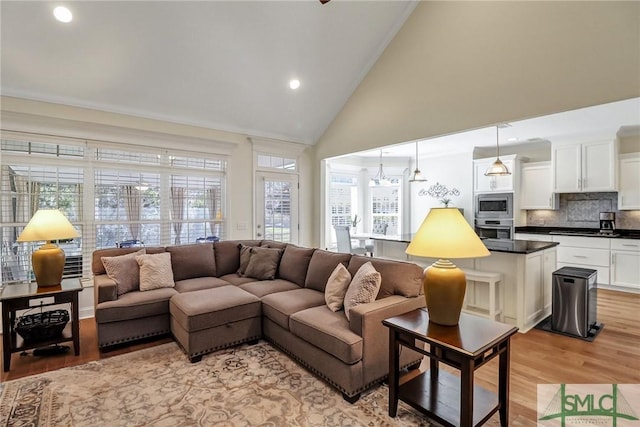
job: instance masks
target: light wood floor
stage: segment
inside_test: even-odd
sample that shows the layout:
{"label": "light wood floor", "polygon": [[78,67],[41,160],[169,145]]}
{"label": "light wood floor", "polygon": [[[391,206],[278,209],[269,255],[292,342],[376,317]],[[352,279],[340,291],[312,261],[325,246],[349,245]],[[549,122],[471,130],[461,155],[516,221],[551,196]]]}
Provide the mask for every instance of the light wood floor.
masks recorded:
{"label": "light wood floor", "polygon": [[[606,325],[594,343],[534,329],[525,334],[518,333],[512,338],[510,392],[510,421],[513,426],[535,426],[537,384],[616,383],[640,383],[640,295],[599,290],[598,299],[598,321]],[[6,381],[46,371],[79,364],[137,350],[172,340],[168,338],[133,345],[102,354],[97,349],[95,324],[93,319],[83,319],[81,323],[81,355],[76,358],[71,350],[67,355],[42,357],[13,355],[10,372],[2,372],[0,379]],[[476,383],[489,389],[495,389],[497,380],[497,360],[493,360],[476,372]]]}

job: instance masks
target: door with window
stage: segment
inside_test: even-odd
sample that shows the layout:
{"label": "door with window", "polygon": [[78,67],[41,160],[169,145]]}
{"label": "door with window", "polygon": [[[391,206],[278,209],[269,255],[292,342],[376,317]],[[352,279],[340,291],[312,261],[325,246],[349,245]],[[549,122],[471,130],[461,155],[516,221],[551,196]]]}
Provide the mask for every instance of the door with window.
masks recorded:
{"label": "door with window", "polygon": [[257,172],[256,177],[256,228],[253,235],[258,239],[264,239],[292,243],[298,243],[298,176],[294,174],[284,174],[264,172]]}

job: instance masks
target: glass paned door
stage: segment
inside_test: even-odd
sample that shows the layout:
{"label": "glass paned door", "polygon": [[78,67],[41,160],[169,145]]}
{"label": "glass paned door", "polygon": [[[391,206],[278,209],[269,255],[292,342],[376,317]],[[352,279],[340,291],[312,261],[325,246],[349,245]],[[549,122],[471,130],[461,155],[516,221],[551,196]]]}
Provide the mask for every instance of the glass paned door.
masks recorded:
{"label": "glass paned door", "polygon": [[257,172],[256,193],[257,201],[255,238],[265,239],[291,243],[298,243],[298,176],[291,174],[280,174],[264,172]]}

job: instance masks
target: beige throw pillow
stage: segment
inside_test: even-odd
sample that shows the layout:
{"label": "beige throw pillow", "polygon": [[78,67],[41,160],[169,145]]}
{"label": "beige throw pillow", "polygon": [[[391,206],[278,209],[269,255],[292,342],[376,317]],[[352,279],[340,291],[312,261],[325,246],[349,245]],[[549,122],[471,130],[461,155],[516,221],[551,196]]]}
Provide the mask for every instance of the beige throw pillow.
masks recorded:
{"label": "beige throw pillow", "polygon": [[375,270],[371,262],[365,262],[358,270],[350,283],[345,296],[344,303],[345,312],[347,319],[350,319],[350,310],[355,306],[368,303],[374,301],[379,291],[381,283],[381,276],[379,272]]}
{"label": "beige throw pillow", "polygon": [[155,289],[175,287],[171,262],[171,255],[168,251],[163,253],[140,255],[134,257],[140,268],[140,284],[139,282],[140,291],[146,291]]}
{"label": "beige throw pillow", "polygon": [[271,280],[275,279],[278,267],[283,251],[282,249],[269,248],[263,247],[251,247],[251,256],[245,272],[244,276],[254,278],[261,280]]}
{"label": "beige throw pillow", "polygon": [[343,308],[344,301],[347,290],[351,281],[351,275],[345,266],[341,263],[339,263],[330,275],[325,288],[325,301],[327,306],[334,312],[336,312]]}
{"label": "beige throw pillow", "polygon": [[118,296],[139,289],[139,267],[136,261],[136,256],[145,254],[146,250],[144,248],[135,252],[124,255],[109,257],[101,257],[107,276],[116,282]]}

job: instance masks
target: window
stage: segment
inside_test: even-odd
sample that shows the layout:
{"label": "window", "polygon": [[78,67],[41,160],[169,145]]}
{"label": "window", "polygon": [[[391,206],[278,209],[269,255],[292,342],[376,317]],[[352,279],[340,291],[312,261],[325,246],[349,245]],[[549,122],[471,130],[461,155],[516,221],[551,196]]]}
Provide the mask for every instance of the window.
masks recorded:
{"label": "window", "polygon": [[354,219],[360,225],[361,216],[358,216],[358,200],[359,196],[358,189],[358,179],[356,175],[343,172],[331,172],[329,176],[329,194],[328,203],[330,214],[330,240],[328,247],[336,247],[337,244],[333,226],[353,226]]}
{"label": "window", "polygon": [[387,224],[387,234],[396,235],[401,233],[401,209],[400,209],[402,197],[401,196],[401,180],[397,178],[391,177],[391,185],[386,186],[370,187],[370,196],[371,222],[372,226],[378,224]]}
{"label": "window", "polygon": [[91,276],[91,253],[98,248],[113,247],[134,242],[148,246],[194,243],[201,237],[225,238],[226,159],[213,156],[193,157],[176,152],[169,153],[165,150],[125,150],[106,147],[104,143],[3,132],[1,143],[0,220],[0,236],[2,240],[2,263],[0,273],[3,283],[33,279],[30,265],[32,252],[40,243],[17,243],[16,239],[35,211],[40,208],[59,208],[79,231],[81,238],[59,243],[67,255],[64,277]]}

